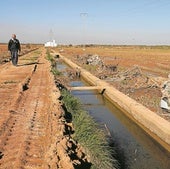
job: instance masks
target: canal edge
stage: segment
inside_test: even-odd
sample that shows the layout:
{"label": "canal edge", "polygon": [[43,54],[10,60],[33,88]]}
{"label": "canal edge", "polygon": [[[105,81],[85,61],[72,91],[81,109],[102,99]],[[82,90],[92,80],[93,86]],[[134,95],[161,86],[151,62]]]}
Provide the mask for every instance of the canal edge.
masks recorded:
{"label": "canal edge", "polygon": [[[122,112],[132,120],[141,128],[148,134],[166,150],[170,153],[170,123],[147,108],[131,98],[122,93],[106,82],[101,80],[93,75],[89,72],[79,66],[64,56],[59,54],[60,53],[52,53],[56,55],[57,55],[68,65],[74,69],[79,69],[81,73],[81,77],[87,81],[89,83],[94,86],[103,86],[104,90],[103,96],[120,109],[122,110]],[[99,91],[101,94],[101,89]]]}

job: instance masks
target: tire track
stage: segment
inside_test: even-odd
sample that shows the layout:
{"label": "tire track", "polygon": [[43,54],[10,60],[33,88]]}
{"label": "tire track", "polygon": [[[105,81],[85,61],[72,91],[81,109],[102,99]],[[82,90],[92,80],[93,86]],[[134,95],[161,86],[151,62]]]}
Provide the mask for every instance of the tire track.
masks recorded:
{"label": "tire track", "polygon": [[48,64],[45,64],[46,60],[44,59],[45,53],[42,53],[40,60],[40,65],[36,66],[36,70],[29,80],[29,86],[28,90],[21,92],[19,96],[9,112],[7,117],[1,125],[0,140],[0,169],[28,169],[39,168],[48,169],[49,165],[45,157],[47,153],[54,136],[53,132],[56,132],[53,126],[56,121],[54,113],[51,109],[52,105],[49,95],[52,91],[51,89],[52,85],[51,80],[49,75]]}

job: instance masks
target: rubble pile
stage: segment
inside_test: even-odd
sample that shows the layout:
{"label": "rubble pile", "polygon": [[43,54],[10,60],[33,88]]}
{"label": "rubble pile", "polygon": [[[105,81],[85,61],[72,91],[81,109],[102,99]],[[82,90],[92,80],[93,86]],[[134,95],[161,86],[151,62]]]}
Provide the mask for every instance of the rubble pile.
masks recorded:
{"label": "rubble pile", "polygon": [[117,72],[117,73],[114,77],[113,75],[112,81],[121,81],[126,85],[130,84],[129,85],[129,87],[133,87],[134,89],[147,88],[153,88],[153,87],[157,88],[161,88],[162,82],[166,79],[164,78],[158,77],[144,73],[138,65],[136,65],[132,67],[125,71]]}
{"label": "rubble pile", "polygon": [[168,80],[163,83],[162,88],[162,97],[160,105],[161,107],[162,108],[167,110],[170,111],[170,73],[168,76]]}
{"label": "rubble pile", "polygon": [[[124,93],[128,95],[132,95],[132,93],[133,93],[138,90],[138,91],[150,89],[151,91],[153,88],[153,91],[157,89],[161,92],[158,94],[160,98],[160,107],[167,110],[170,110],[170,74],[169,76],[169,80],[165,81],[165,79],[161,79],[160,77],[155,77],[155,76],[144,73],[138,65],[134,65],[134,66],[124,71],[120,71],[117,69],[119,64],[119,63],[115,58],[116,62],[116,64],[114,60],[114,62],[107,64],[104,63],[99,55],[95,54],[93,55],[90,54],[86,55],[78,55],[77,58],[79,62],[90,65],[97,66],[95,70],[94,74],[101,79],[108,81],[109,81],[114,84],[116,88],[117,88]],[[161,98],[161,94],[162,92],[162,96]],[[74,74],[76,73],[71,73]],[[162,85],[163,82],[163,87]]]}
{"label": "rubble pile", "polygon": [[148,108],[153,111],[156,112],[165,118],[169,120],[170,120],[170,114],[166,112],[170,112],[170,74],[169,76],[169,80],[166,78],[153,73],[148,71],[149,70],[144,69],[144,72],[140,66],[136,65],[127,69],[127,67],[121,67],[121,62],[122,60],[117,57],[103,56],[88,54],[84,54],[82,55],[78,55],[74,57],[75,61],[78,65],[80,65],[89,71],[100,79],[104,80],[108,82],[121,92],[147,107]]}
{"label": "rubble pile", "polygon": [[137,66],[133,66],[133,67],[123,72],[120,72],[114,77],[119,79],[121,80],[133,79],[131,78],[133,78],[142,76],[142,72],[140,68]]}
{"label": "rubble pile", "polygon": [[83,55],[77,55],[77,60],[83,64],[94,65],[94,66],[99,65],[103,65],[103,62],[99,55],[95,54],[85,54]]}
{"label": "rubble pile", "polygon": [[103,63],[99,56],[96,54],[92,55],[88,55],[88,57],[86,61],[86,64],[97,65],[103,65]]}
{"label": "rubble pile", "polygon": [[123,86],[126,88],[141,89],[139,88],[150,88],[154,87],[156,88],[160,87],[159,83],[154,79],[154,77],[149,76],[142,72],[141,68],[138,66],[136,65],[131,68],[123,72],[119,72],[112,78],[113,82],[116,81],[122,82],[121,85],[122,86]]}

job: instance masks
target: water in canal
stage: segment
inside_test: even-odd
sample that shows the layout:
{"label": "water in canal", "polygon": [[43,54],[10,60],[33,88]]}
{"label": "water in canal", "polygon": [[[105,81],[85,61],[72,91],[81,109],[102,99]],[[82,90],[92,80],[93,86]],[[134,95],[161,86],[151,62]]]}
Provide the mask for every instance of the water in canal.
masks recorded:
{"label": "water in canal", "polygon": [[[162,147],[139,127],[127,117],[125,116],[123,112],[115,107],[115,106],[105,99],[102,95],[92,91],[73,91],[72,93],[75,97],[79,98],[82,103],[84,107],[95,120],[102,125],[107,126],[111,134],[114,144],[115,148],[117,149],[119,162],[120,160],[121,169],[170,169],[170,153],[166,152]],[[82,80],[78,79],[80,80],[70,82],[70,86],[87,86],[88,84]],[[61,70],[65,68],[63,64],[57,66],[57,70]]]}

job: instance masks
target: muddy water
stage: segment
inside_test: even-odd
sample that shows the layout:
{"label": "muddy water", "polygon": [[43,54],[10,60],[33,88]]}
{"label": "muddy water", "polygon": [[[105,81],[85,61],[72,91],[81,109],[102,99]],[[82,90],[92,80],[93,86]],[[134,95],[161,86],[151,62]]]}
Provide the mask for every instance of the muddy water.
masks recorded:
{"label": "muddy water", "polygon": [[[95,120],[100,124],[107,127],[110,133],[114,143],[113,145],[116,149],[118,154],[117,157],[120,162],[121,169],[170,169],[170,154],[167,152],[139,127],[127,117],[118,109],[114,105],[109,102],[101,95],[95,92],[91,91],[73,91],[72,94],[81,100],[84,107]],[[87,86],[88,84],[82,80],[78,80],[70,82],[70,86]],[[62,70],[66,68],[65,65],[57,65],[58,70]]]}

